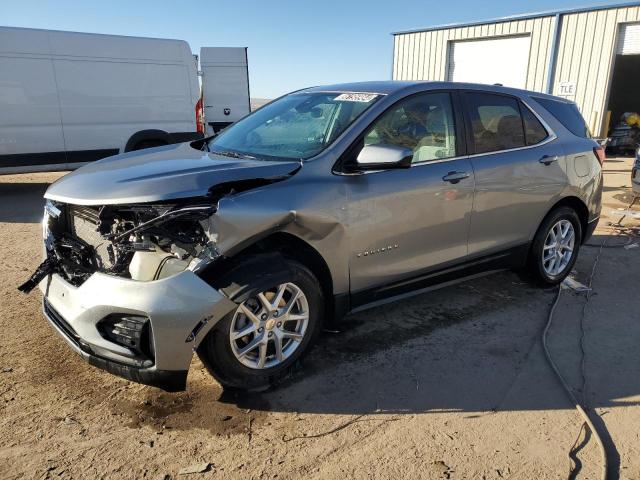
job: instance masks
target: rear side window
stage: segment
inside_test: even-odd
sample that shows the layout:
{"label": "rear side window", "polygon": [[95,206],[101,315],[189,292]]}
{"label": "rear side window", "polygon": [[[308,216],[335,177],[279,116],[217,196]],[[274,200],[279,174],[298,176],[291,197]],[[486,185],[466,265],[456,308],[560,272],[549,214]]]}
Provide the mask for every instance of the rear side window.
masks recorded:
{"label": "rear side window", "polygon": [[587,126],[583,118],[575,104],[562,102],[545,98],[535,97],[535,100],[543,106],[547,110],[566,128],[575,135],[585,138],[591,138],[591,135]]}
{"label": "rear side window", "polygon": [[521,103],[520,105],[525,131],[525,138],[527,146],[538,144],[547,138],[548,133],[542,124],[534,114],[528,107]]}
{"label": "rear side window", "polygon": [[511,149],[525,146],[525,136],[518,101],[510,97],[485,93],[475,93],[467,92],[465,96],[470,117],[475,153],[485,153]]}

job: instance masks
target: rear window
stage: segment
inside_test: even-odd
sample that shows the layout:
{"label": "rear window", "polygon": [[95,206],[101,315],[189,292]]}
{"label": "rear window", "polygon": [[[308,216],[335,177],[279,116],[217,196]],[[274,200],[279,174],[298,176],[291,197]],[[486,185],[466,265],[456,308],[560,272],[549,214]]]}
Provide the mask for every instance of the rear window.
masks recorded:
{"label": "rear window", "polygon": [[538,144],[548,137],[548,133],[536,116],[526,106],[521,103],[520,108],[522,115],[525,131],[526,144],[529,146]]}
{"label": "rear window", "polygon": [[525,138],[523,124],[517,99],[506,96],[486,93],[468,92],[466,96],[467,104],[471,122],[475,153],[486,153],[525,147]]}
{"label": "rear window", "polygon": [[591,135],[585,122],[576,105],[572,103],[566,103],[546,98],[542,98],[536,97],[535,100],[543,106],[547,110],[566,128],[575,135],[584,138],[591,138]]}

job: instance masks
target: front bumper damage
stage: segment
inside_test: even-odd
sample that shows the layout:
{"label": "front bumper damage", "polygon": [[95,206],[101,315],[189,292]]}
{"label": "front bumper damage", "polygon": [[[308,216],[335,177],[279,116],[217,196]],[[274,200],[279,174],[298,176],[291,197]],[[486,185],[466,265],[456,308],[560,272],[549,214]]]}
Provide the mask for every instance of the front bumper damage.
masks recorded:
{"label": "front bumper damage", "polygon": [[[185,389],[187,375],[193,352],[212,327],[228,313],[237,307],[235,303],[210,286],[190,270],[160,280],[144,282],[94,272],[81,286],[73,286],[55,272],[40,282],[39,286],[43,294],[43,312],[53,327],[82,358],[92,365],[135,382],[154,386],[169,391],[180,391]],[[114,316],[147,318],[150,347],[147,356],[104,335],[104,321]]]}

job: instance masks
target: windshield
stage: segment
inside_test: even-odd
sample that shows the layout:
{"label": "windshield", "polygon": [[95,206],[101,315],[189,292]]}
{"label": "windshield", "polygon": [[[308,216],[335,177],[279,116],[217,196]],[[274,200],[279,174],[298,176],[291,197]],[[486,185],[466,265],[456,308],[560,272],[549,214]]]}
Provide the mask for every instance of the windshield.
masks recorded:
{"label": "windshield", "polygon": [[366,93],[332,93],[322,92],[306,93],[302,92],[288,95],[265,106],[236,123],[208,142],[209,151],[234,157],[263,158],[305,159],[315,156],[332,143],[351,123],[377,100],[380,96],[376,94]]}

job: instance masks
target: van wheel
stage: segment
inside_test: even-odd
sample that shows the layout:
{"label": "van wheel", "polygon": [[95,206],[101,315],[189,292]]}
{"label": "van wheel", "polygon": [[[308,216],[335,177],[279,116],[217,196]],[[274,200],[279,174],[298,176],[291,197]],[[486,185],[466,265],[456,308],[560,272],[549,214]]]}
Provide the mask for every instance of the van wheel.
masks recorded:
{"label": "van wheel", "polygon": [[131,150],[133,151],[140,150],[148,148],[152,148],[154,147],[167,145],[167,143],[163,141],[159,140],[143,140],[135,145],[135,147]]}
{"label": "van wheel", "polygon": [[[219,381],[224,387],[252,391],[261,391],[275,385],[288,376],[295,365],[308,352],[320,333],[323,314],[323,299],[321,286],[311,271],[303,265],[292,260],[286,260],[289,272],[288,277],[254,294],[239,304],[238,308],[220,320],[204,339],[198,348],[197,353],[211,375]],[[234,285],[243,282],[242,276],[236,279],[232,271],[221,283]],[[255,272],[262,277],[269,272]]]}
{"label": "van wheel", "polygon": [[555,285],[563,281],[566,276],[570,273],[576,261],[582,238],[581,224],[578,216],[574,210],[569,207],[561,207],[552,211],[545,219],[536,233],[528,260],[528,270],[541,285]]}

